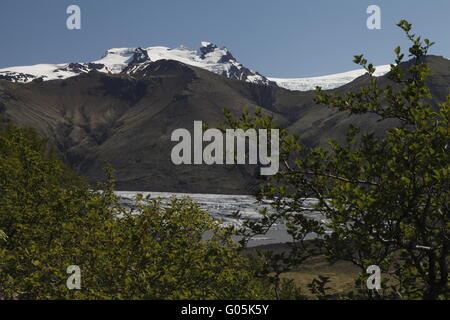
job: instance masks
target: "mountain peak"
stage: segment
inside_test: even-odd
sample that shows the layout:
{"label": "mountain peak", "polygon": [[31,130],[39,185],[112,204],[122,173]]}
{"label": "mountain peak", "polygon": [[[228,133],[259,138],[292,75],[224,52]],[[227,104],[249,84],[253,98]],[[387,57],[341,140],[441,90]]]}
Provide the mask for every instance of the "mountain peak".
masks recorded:
{"label": "mountain peak", "polygon": [[144,68],[150,63],[160,60],[173,60],[204,69],[229,78],[255,83],[270,85],[274,85],[274,83],[258,73],[250,69],[245,67],[236,60],[228,49],[224,47],[219,47],[210,42],[203,41],[198,51],[193,51],[183,46],[178,48],[171,48],[160,46],[144,48],[140,47],[134,48],[111,48],[98,60],[86,63],[73,63],[40,65],[0,69],[0,79],[16,82],[29,82],[37,79],[46,80],[64,79],[95,70],[104,73],[117,74],[121,73],[132,74]]}
{"label": "mountain peak", "polygon": [[203,60],[207,54],[214,52],[217,48],[218,47],[214,44],[210,42],[203,41],[201,42],[201,46],[199,49],[200,56]]}
{"label": "mountain peak", "polygon": [[222,47],[220,48],[214,44],[210,42],[207,42],[203,41],[202,43],[201,41],[201,46],[199,49],[200,57],[201,59],[210,61],[214,63],[224,63],[237,62],[236,60],[231,53],[226,47]]}
{"label": "mountain peak", "polygon": [[206,41],[202,41],[201,44],[201,48],[199,49],[206,48],[217,48],[217,46],[213,43]]}
{"label": "mountain peak", "polygon": [[[132,75],[147,68],[149,64],[161,60],[173,60],[203,69],[233,79],[259,84],[277,86],[292,90],[304,91],[313,90],[317,85],[327,89],[332,89],[343,85],[366,73],[363,69],[327,76],[291,79],[275,78],[268,78],[242,65],[237,60],[226,47],[219,47],[210,41],[202,41],[197,52],[184,46],[173,48],[163,46],[128,48],[111,48],[98,60],[85,63],[47,64],[40,64],[31,66],[15,67],[0,69],[0,80],[25,83],[35,80],[51,80],[64,79],[93,71],[114,74],[122,73]],[[376,77],[389,72],[389,65],[377,67]]]}

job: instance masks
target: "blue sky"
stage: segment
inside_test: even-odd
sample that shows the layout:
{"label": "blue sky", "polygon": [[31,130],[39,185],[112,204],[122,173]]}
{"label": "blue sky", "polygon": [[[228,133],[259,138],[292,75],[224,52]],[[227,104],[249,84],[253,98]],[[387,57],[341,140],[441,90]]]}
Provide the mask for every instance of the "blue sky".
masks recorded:
{"label": "blue sky", "polygon": [[[404,48],[408,45],[402,33],[395,25],[402,17],[413,23],[415,32],[438,42],[430,53],[450,57],[450,0],[425,1],[421,0],[338,0],[164,0],[0,0],[0,67],[46,63],[57,63],[96,60],[108,49],[114,47],[129,47],[162,45],[173,47],[185,45],[195,50],[201,41],[209,41],[221,46],[226,46],[240,62],[266,76],[279,77],[298,77],[322,75],[356,69],[351,61],[354,54],[364,53],[374,64],[386,64],[392,62],[394,48],[398,43]],[[66,8],[72,4],[80,5],[82,13],[82,30],[68,30],[66,26]],[[380,6],[382,30],[370,30],[366,27],[367,7],[372,4]]]}

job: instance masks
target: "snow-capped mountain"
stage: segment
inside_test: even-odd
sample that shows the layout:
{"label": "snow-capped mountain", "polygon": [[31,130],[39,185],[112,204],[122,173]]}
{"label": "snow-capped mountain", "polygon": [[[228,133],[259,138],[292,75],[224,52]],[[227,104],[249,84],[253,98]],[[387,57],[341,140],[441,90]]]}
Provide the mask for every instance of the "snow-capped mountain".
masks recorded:
{"label": "snow-capped mountain", "polygon": [[[200,47],[196,52],[183,46],[173,49],[161,46],[142,48],[119,48],[109,49],[100,60],[85,63],[41,64],[0,69],[0,79],[16,82],[26,83],[35,80],[43,81],[60,79],[64,79],[95,70],[106,73],[113,74],[123,73],[132,75],[137,72],[146,68],[150,63],[160,60],[174,60],[210,71],[229,78],[253,83],[277,86],[291,90],[303,91],[314,90],[316,86],[320,86],[324,89],[332,89],[343,85],[352,81],[366,72],[362,69],[336,74],[317,77],[297,78],[272,78],[266,77],[244,66],[236,60],[228,49],[224,47],[220,48],[209,42],[202,42]],[[389,65],[378,66],[375,75],[380,77],[389,71]]]}
{"label": "snow-capped mountain", "polygon": [[183,46],[178,48],[173,49],[161,46],[144,48],[116,48],[108,50],[101,59],[86,63],[48,64],[40,64],[31,66],[15,67],[0,69],[0,79],[24,83],[39,79],[43,81],[59,79],[64,79],[95,70],[106,73],[116,74],[123,73],[132,74],[148,65],[149,63],[164,59],[169,60],[175,60],[183,63],[201,68],[229,78],[250,82],[268,85],[274,85],[267,78],[241,64],[236,60],[228,49],[224,48],[220,48],[213,44],[208,42],[202,42],[199,50],[193,51]]}
{"label": "snow-capped mountain", "polygon": [[[323,76],[314,77],[296,78],[267,78],[274,82],[279,86],[291,90],[299,91],[303,91],[314,90],[318,86],[325,90],[332,89],[339,87],[348,83],[365,74],[367,70],[363,69],[355,70],[341,73]],[[378,77],[384,75],[390,71],[390,65],[382,65],[376,67],[376,71],[373,75]]]}

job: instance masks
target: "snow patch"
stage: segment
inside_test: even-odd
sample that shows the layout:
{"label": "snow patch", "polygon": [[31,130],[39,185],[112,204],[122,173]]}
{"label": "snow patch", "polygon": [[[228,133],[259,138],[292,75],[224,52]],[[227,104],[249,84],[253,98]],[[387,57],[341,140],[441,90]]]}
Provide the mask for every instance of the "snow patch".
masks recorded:
{"label": "snow patch", "polygon": [[[197,51],[191,50],[183,46],[176,48],[171,48],[163,46],[158,46],[143,48],[113,48],[108,50],[101,59],[90,62],[58,64],[41,64],[30,66],[22,66],[0,69],[0,78],[14,82],[28,82],[38,79],[46,80],[65,79],[95,70],[105,73],[112,74],[126,73],[131,74],[139,71],[140,67],[159,60],[174,60],[193,66],[233,79],[259,84],[274,85],[291,90],[305,91],[314,90],[316,86],[320,86],[324,89],[331,89],[336,88],[352,81],[365,73],[365,70],[357,70],[336,74],[317,77],[295,78],[266,78],[255,71],[245,67],[236,60],[228,49],[224,47],[220,48],[210,42],[203,41]],[[390,69],[389,64],[377,67],[375,75],[380,76],[386,74]]]}
{"label": "snow patch", "polygon": [[[323,76],[314,77],[296,78],[267,78],[274,82],[279,86],[290,90],[303,91],[314,90],[318,86],[325,90],[332,89],[339,87],[348,83],[365,74],[367,70],[363,69],[358,69],[360,70],[355,70],[341,73]],[[374,75],[378,77],[384,75],[390,71],[390,65],[380,65],[382,66],[377,66]]]}

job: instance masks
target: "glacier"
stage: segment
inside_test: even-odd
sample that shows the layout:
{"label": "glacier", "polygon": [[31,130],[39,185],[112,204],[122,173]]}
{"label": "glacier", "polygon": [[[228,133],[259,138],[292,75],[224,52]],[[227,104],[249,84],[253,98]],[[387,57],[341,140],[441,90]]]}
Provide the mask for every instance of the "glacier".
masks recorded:
{"label": "glacier", "polygon": [[[212,218],[218,220],[223,226],[232,225],[236,227],[241,227],[244,219],[253,220],[257,220],[262,217],[259,212],[265,208],[271,210],[270,203],[260,203],[254,196],[246,195],[203,194],[193,193],[154,192],[153,192],[117,191],[115,193],[119,198],[120,203],[125,206],[132,207],[135,203],[135,198],[138,193],[145,197],[148,196],[152,199],[160,198],[163,203],[168,201],[171,197],[182,198],[189,198],[199,204],[200,208],[209,214]],[[292,237],[288,234],[286,226],[280,222],[272,226],[265,235],[256,235],[249,241],[248,246],[253,247],[263,245],[292,242]],[[318,212],[314,211],[308,211],[307,217],[325,224],[327,220]],[[310,208],[317,200],[312,198],[305,201]],[[242,219],[237,219],[232,215],[238,211]],[[310,234],[307,239],[312,239],[316,235]]]}
{"label": "glacier", "polygon": [[[273,78],[269,77],[268,79],[274,82],[279,86],[290,90],[299,91],[303,91],[314,90],[318,86],[325,90],[334,89],[344,85],[367,73],[366,69],[359,69],[341,73],[315,77],[295,78]],[[376,67],[375,66],[376,70],[374,74],[375,77],[383,76],[390,71],[390,65],[381,65]]]}
{"label": "glacier", "polygon": [[[173,48],[162,46],[156,46],[144,48],[113,48],[108,50],[100,59],[89,62],[53,64],[40,64],[28,66],[19,66],[0,69],[0,79],[14,82],[25,83],[33,81],[45,81],[61,79],[65,79],[96,70],[108,74],[119,74],[123,73],[131,75],[136,71],[150,63],[163,59],[178,61],[196,67],[233,79],[259,84],[276,86],[290,90],[301,91],[314,90],[316,86],[320,86],[324,89],[334,89],[350,82],[367,72],[363,69],[356,70],[335,74],[316,77],[292,78],[281,78],[267,77],[241,64],[237,60],[226,47],[218,47],[210,42],[203,41],[198,50],[191,50],[184,46]],[[390,71],[390,65],[381,65],[376,68],[375,76],[381,76]]]}

